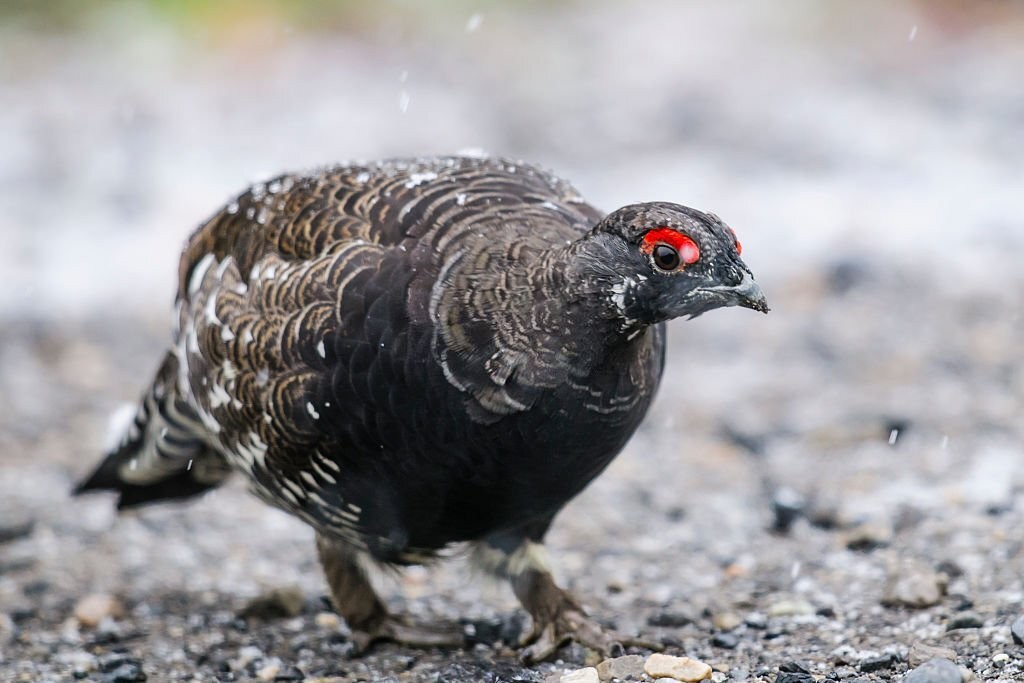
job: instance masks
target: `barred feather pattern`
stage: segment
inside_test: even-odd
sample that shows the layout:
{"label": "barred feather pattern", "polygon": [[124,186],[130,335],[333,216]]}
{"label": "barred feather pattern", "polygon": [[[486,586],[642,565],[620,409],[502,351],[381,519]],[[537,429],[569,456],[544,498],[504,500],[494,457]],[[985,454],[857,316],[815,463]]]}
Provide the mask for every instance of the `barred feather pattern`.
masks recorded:
{"label": "barred feather pattern", "polygon": [[[604,468],[636,428],[654,393],[663,365],[664,331],[661,325],[639,326],[612,349],[601,336],[621,332],[621,305],[610,295],[575,289],[570,280],[577,242],[605,216],[584,201],[570,184],[534,167],[501,159],[448,157],[334,167],[310,174],[280,176],[245,191],[195,232],[181,257],[174,346],[134,425],[156,446],[119,465],[124,480],[157,480],[197,459],[226,463],[247,476],[256,494],[333,536],[389,562],[422,562],[450,542],[471,539],[531,516],[551,515]],[[554,482],[540,467],[574,472]],[[166,432],[154,439],[158,414]]]}

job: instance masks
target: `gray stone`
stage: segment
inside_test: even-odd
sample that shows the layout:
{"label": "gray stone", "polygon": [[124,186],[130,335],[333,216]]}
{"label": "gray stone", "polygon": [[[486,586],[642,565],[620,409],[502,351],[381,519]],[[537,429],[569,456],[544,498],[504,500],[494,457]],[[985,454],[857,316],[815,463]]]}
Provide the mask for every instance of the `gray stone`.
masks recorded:
{"label": "gray stone", "polygon": [[597,665],[596,669],[602,682],[614,679],[629,680],[639,680],[643,674],[645,657],[638,655],[628,655],[620,657],[606,659]]}
{"label": "gray stone", "polygon": [[904,683],[963,683],[963,677],[960,669],[952,661],[936,658],[922,664],[908,673],[904,679]]}
{"label": "gray stone", "polygon": [[1024,616],[1021,616],[1014,621],[1010,628],[1011,634],[1014,642],[1019,645],[1024,646]]}

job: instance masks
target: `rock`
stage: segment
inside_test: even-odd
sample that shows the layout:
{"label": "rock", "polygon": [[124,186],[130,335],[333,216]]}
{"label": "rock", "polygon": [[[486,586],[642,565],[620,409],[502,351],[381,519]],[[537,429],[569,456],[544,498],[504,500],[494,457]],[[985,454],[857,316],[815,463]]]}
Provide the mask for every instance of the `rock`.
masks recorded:
{"label": "rock", "polygon": [[901,569],[891,571],[883,591],[882,604],[889,607],[900,607],[923,608],[938,604],[945,593],[946,587],[946,576],[920,567],[908,566]]}
{"label": "rock", "polygon": [[654,653],[648,657],[644,664],[643,671],[653,678],[669,678],[681,681],[694,682],[711,678],[712,668],[706,663],[686,657],[677,657],[658,653]]}
{"label": "rock", "polygon": [[780,672],[776,678],[774,683],[816,683],[814,678],[810,673],[794,672]]}
{"label": "rock", "polygon": [[105,683],[135,683],[147,680],[147,676],[143,670],[141,664],[132,662],[127,662],[117,667],[111,671],[103,674],[102,681]]}
{"label": "rock", "polygon": [[607,659],[598,664],[596,669],[601,680],[608,681],[612,679],[631,680],[639,680],[644,671],[644,657],[640,655],[628,655],[620,657]]}
{"label": "rock", "polygon": [[106,619],[116,619],[124,616],[124,608],[118,599],[108,594],[91,594],[82,598],[74,607],[73,615],[82,626],[89,628],[95,628]]}
{"label": "rock", "polygon": [[893,529],[888,523],[877,521],[867,521],[859,524],[847,532],[845,539],[845,545],[848,549],[863,552],[869,552],[881,547],[889,545],[893,537]]}
{"label": "rock", "polygon": [[744,620],[745,625],[749,628],[759,630],[765,630],[768,626],[768,620],[766,615],[757,612],[749,613]]}
{"label": "rock", "polygon": [[694,618],[689,615],[682,612],[669,610],[664,610],[651,615],[648,619],[648,624],[652,626],[675,628],[685,626],[694,622]]}
{"label": "rock", "polygon": [[903,679],[903,683],[962,683],[963,677],[960,669],[952,662],[945,659],[937,658],[928,661],[909,672]]}
{"label": "rock", "polygon": [[802,516],[806,503],[804,497],[794,490],[787,487],[781,487],[775,491],[772,500],[773,521],[771,531],[781,534],[788,534],[794,522]]}
{"label": "rock", "polygon": [[899,663],[900,659],[896,654],[887,654],[874,657],[869,657],[859,662],[858,667],[861,672],[866,673],[889,669]]}
{"label": "rock", "polygon": [[939,562],[936,566],[936,571],[944,574],[950,578],[957,578],[963,575],[964,571],[955,561],[947,559]]}
{"label": "rock", "polygon": [[318,612],[314,618],[314,623],[317,627],[327,629],[336,629],[340,627],[341,621],[339,616],[330,612]]}
{"label": "rock", "polygon": [[983,619],[978,615],[972,612],[965,612],[955,616],[947,623],[946,630],[949,631],[961,629],[966,629],[981,628],[984,624]]}
{"label": "rock", "polygon": [[601,683],[601,679],[596,668],[592,667],[586,667],[562,674],[559,678],[559,683]]}
{"label": "rock", "polygon": [[726,649],[733,649],[738,646],[739,640],[737,636],[730,632],[722,632],[714,635],[712,639],[712,643],[714,646]]}
{"label": "rock", "polygon": [[29,536],[33,531],[35,524],[34,519],[9,519],[5,514],[0,516],[7,521],[0,522],[0,544],[14,541]]}
{"label": "rock", "polygon": [[99,668],[102,675],[101,680],[105,683],[135,683],[148,680],[144,671],[141,660],[119,653],[115,653],[99,659]]}
{"label": "rock", "polygon": [[712,623],[715,628],[721,631],[732,631],[743,623],[741,617],[734,612],[728,611],[716,613],[712,619]]}
{"label": "rock", "polygon": [[767,611],[769,617],[791,616],[810,615],[815,613],[815,607],[806,601],[797,599],[784,599],[770,605]]}
{"label": "rock", "polygon": [[1006,665],[1010,660],[1010,656],[1004,652],[1000,652],[993,655],[992,660],[993,665],[1000,668]]}
{"label": "rock", "polygon": [[278,673],[281,672],[281,665],[272,660],[271,663],[261,668],[256,674],[256,680],[261,681],[272,681],[278,679]]}
{"label": "rock", "polygon": [[250,600],[239,612],[239,616],[245,618],[252,618],[268,620],[284,618],[291,618],[301,615],[304,603],[303,594],[297,587],[274,588]]}
{"label": "rock", "polygon": [[1024,646],[1024,616],[1021,616],[1014,621],[1010,628],[1010,631],[1014,642],[1019,645]]}
{"label": "rock", "polygon": [[792,673],[811,674],[810,669],[801,663],[796,661],[788,661],[779,666],[780,672]]}
{"label": "rock", "polygon": [[958,654],[951,649],[928,645],[918,642],[911,646],[908,656],[908,663],[911,667],[915,667],[933,659],[946,659],[954,662]]}
{"label": "rock", "polygon": [[296,666],[290,665],[284,667],[279,670],[273,680],[276,682],[283,681],[302,681],[306,679],[304,672]]}

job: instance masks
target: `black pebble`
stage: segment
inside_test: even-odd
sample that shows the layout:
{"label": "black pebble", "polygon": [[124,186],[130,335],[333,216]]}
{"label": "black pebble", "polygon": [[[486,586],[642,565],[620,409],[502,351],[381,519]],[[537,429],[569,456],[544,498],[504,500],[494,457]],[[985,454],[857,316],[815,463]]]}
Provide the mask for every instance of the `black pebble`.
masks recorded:
{"label": "black pebble", "polygon": [[681,612],[668,610],[664,610],[651,615],[648,619],[648,625],[659,627],[673,627],[671,628],[681,627],[693,623],[693,619],[688,615]]}
{"label": "black pebble", "polygon": [[861,672],[867,673],[891,668],[900,661],[899,657],[893,653],[881,656],[868,658],[861,661],[858,666]]}
{"label": "black pebble", "polygon": [[305,679],[305,675],[299,668],[290,665],[283,668],[277,673],[274,679],[276,681],[301,681]]}
{"label": "black pebble", "polygon": [[796,661],[788,661],[779,666],[780,672],[810,674],[810,669],[809,669],[801,663]]}
{"label": "black pebble", "polygon": [[959,668],[952,662],[945,659],[937,658],[929,661],[910,671],[903,679],[903,683],[962,683],[963,679]]}
{"label": "black pebble", "polygon": [[816,683],[814,678],[810,673],[792,672],[780,672],[775,679],[776,683]]}
{"label": "black pebble", "polygon": [[1015,643],[1024,647],[1024,616],[1021,616],[1014,621],[1010,628],[1012,637]]}
{"label": "black pebble", "polygon": [[805,506],[805,500],[801,495],[792,489],[784,487],[776,490],[772,499],[773,520],[771,531],[781,534],[788,534],[793,524],[802,516]]}
{"label": "black pebble", "polygon": [[712,643],[714,646],[726,649],[733,649],[737,647],[739,640],[735,634],[727,632],[722,633],[718,633],[713,636]]}
{"label": "black pebble", "polygon": [[104,683],[134,683],[148,680],[147,676],[143,671],[141,663],[137,661],[126,661],[104,674],[102,679]]}
{"label": "black pebble", "polygon": [[950,631],[960,629],[964,629],[979,628],[983,626],[983,621],[977,614],[966,612],[956,616],[949,621],[945,630]]}

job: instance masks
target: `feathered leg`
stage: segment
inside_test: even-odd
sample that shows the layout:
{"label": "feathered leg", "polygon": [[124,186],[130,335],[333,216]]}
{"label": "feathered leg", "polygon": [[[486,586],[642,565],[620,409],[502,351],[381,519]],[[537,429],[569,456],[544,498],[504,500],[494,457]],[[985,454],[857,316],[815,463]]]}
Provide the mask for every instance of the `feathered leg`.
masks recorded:
{"label": "feathered leg", "polygon": [[464,645],[464,637],[457,625],[426,625],[414,624],[405,617],[391,614],[383,602],[377,595],[359,561],[359,552],[342,542],[331,539],[318,532],[316,536],[317,549],[334,605],[350,628],[357,653],[361,653],[376,641],[387,640],[415,647],[458,647]]}
{"label": "feathered leg", "polygon": [[533,527],[490,537],[476,547],[475,560],[485,569],[508,579],[515,594],[532,619],[532,629],[521,641],[523,660],[528,663],[542,661],[554,655],[560,647],[571,641],[575,641],[604,655],[614,655],[626,646],[637,646],[649,649],[662,649],[660,644],[622,635],[606,629],[589,617],[574,597],[555,583],[547,563],[547,554],[541,540],[549,524],[549,520]]}

